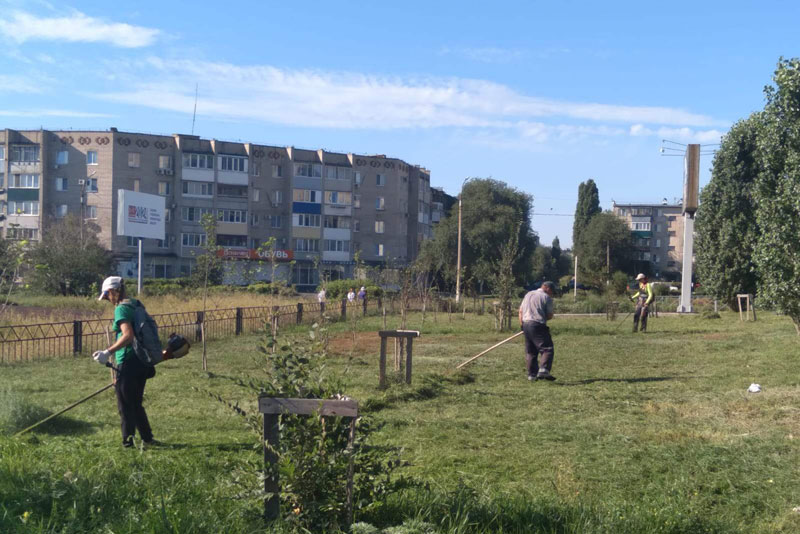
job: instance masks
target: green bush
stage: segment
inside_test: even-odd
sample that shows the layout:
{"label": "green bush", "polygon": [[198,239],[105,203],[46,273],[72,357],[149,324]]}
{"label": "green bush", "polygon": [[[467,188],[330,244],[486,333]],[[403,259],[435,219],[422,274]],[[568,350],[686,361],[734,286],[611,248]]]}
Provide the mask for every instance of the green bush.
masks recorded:
{"label": "green bush", "polygon": [[[368,298],[375,298],[383,296],[383,290],[378,286],[371,282],[363,280],[344,279],[342,280],[330,281],[324,284],[326,292],[326,299],[331,300],[336,300],[346,298],[348,292],[352,287],[357,294],[363,285],[366,289]],[[317,293],[321,290],[322,286],[317,286]]]}
{"label": "green bush", "polygon": [[244,288],[246,291],[258,294],[269,295],[292,296],[297,295],[294,286],[287,285],[284,281],[274,282],[275,283],[267,282],[257,282],[249,285]]}

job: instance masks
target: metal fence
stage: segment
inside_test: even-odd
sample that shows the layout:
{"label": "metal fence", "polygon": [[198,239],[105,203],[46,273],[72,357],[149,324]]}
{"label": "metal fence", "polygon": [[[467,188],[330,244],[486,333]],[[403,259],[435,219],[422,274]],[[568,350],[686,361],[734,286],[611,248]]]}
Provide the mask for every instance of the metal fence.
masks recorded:
{"label": "metal fence", "polygon": [[[323,303],[302,302],[295,305],[275,306],[243,307],[159,314],[153,316],[164,339],[174,332],[186,337],[191,342],[200,342],[205,334],[206,341],[263,331],[267,325],[274,324],[279,328],[304,324],[311,325],[324,316],[329,320],[342,320],[348,317],[381,314],[385,306],[387,314],[399,313],[402,306],[399,298],[382,299],[376,298],[349,302],[345,299]],[[85,354],[109,347],[112,327],[112,319],[86,319],[62,322],[25,325],[0,326],[0,363],[6,363]],[[422,309],[421,299],[411,299],[406,302],[406,309],[410,311]]]}

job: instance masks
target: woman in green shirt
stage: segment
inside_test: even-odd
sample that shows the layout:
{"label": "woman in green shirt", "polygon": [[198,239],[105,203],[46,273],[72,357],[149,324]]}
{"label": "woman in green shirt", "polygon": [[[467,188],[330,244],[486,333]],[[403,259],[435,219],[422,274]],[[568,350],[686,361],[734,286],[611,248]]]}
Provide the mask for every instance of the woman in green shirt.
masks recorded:
{"label": "woman in green shirt", "polygon": [[[138,429],[140,437],[146,446],[153,444],[153,434],[142,402],[146,380],[155,376],[155,369],[140,362],[133,349],[132,343],[134,338],[133,324],[134,310],[137,303],[134,299],[127,299],[124,282],[121,277],[111,276],[104,280],[99,300],[109,300],[115,307],[113,329],[116,335],[114,343],[105,350],[95,352],[93,357],[98,363],[115,368],[115,389],[119,414],[120,413],[123,447],[133,447],[133,435]],[[113,356],[115,366],[108,361]]]}

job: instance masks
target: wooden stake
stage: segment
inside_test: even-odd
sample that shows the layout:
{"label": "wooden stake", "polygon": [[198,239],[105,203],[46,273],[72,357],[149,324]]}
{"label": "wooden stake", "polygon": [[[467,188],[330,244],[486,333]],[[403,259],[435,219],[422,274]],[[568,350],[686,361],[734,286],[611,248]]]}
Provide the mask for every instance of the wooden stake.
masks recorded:
{"label": "wooden stake", "polygon": [[458,365],[455,369],[460,369],[475,360],[489,352],[494,349],[506,343],[523,334],[523,332],[521,331],[508,338],[492,346]]}

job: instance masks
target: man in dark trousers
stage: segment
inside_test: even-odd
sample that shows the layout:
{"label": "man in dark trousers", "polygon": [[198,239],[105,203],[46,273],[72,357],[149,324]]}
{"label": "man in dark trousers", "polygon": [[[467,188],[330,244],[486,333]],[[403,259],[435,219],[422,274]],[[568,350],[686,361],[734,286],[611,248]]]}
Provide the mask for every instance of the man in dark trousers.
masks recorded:
{"label": "man in dark trousers", "polygon": [[[127,298],[124,282],[121,277],[111,276],[104,280],[99,300],[109,300],[115,307],[113,330],[116,335],[116,341],[105,350],[96,351],[93,355],[94,360],[101,364],[114,367],[116,375],[115,389],[119,414],[121,419],[122,443],[124,447],[134,447],[133,437],[137,429],[145,446],[156,445],[145,409],[142,404],[146,380],[155,376],[155,368],[144,365],[136,355],[132,346],[134,335],[133,327],[135,300]],[[109,360],[112,356],[116,364],[112,366]]]}
{"label": "man in dark trousers", "polygon": [[635,277],[639,287],[639,291],[631,297],[636,306],[633,318],[633,332],[636,333],[639,328],[640,320],[641,322],[641,332],[645,334],[647,325],[647,320],[649,312],[649,306],[652,302],[654,298],[653,288],[651,283],[649,283],[647,277],[641,273]]}
{"label": "man in dark trousers", "polygon": [[547,380],[552,381],[556,378],[550,374],[554,356],[554,348],[547,321],[553,318],[553,298],[555,286],[551,281],[545,281],[538,290],[528,292],[525,296],[519,309],[519,321],[525,337],[527,379],[532,381],[539,380]]}

